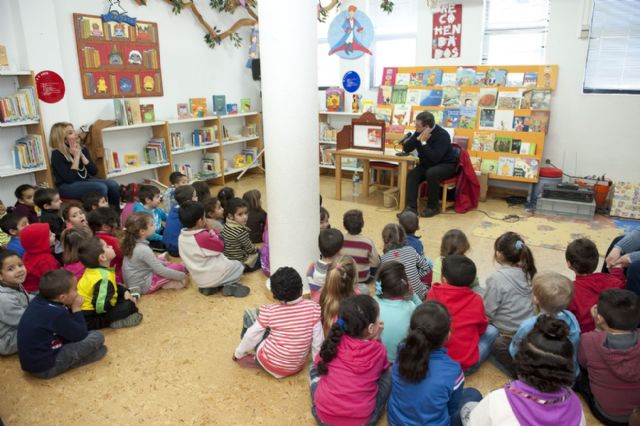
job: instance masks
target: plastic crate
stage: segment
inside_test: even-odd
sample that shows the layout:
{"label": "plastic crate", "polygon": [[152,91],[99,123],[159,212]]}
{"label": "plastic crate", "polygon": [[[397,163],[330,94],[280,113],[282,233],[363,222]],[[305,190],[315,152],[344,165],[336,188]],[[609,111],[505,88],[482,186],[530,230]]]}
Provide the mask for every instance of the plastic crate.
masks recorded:
{"label": "plastic crate", "polygon": [[564,215],[588,219],[592,219],[595,213],[596,203],[593,201],[589,203],[565,200],[542,198],[538,198],[536,206],[536,211],[542,213]]}

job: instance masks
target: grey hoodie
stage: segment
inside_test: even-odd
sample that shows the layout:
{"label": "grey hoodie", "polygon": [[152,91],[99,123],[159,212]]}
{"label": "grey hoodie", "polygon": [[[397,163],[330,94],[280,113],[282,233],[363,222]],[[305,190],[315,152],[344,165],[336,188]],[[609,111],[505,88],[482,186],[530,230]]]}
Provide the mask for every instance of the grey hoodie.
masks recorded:
{"label": "grey hoodie", "polygon": [[532,299],[532,286],[524,271],[518,267],[504,267],[491,275],[486,282],[486,291],[483,298],[486,313],[489,321],[503,333],[514,334],[524,320],[535,315]]}
{"label": "grey hoodie", "polygon": [[0,283],[0,355],[10,355],[17,352],[17,334],[18,324],[22,315],[26,309],[28,304],[35,297],[27,293],[21,285],[18,290]]}

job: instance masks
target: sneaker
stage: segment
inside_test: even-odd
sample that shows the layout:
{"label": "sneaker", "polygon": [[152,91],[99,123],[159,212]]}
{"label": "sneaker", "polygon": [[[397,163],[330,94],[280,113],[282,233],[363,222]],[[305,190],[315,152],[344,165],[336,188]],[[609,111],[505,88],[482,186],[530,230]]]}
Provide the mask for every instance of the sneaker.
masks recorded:
{"label": "sneaker", "polygon": [[246,297],[250,292],[250,288],[240,283],[231,283],[233,284],[228,284],[223,287],[223,296]]}
{"label": "sneaker", "polygon": [[199,292],[204,295],[207,296],[209,296],[218,293],[221,289],[222,291],[222,287],[212,287],[208,288],[199,288]]}
{"label": "sneaker", "polygon": [[123,319],[114,321],[110,325],[110,327],[116,329],[120,328],[124,328],[136,326],[142,321],[143,317],[142,313],[136,312]]}

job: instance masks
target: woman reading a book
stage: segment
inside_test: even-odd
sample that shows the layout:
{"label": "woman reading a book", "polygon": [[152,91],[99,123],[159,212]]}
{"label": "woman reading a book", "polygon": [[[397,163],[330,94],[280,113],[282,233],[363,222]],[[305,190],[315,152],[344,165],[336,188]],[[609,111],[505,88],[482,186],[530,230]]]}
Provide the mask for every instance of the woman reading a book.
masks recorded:
{"label": "woman reading a book", "polygon": [[108,198],[109,203],[116,211],[120,211],[119,186],[114,180],[96,179],[97,169],[89,154],[87,148],[82,146],[82,140],[79,134],[74,129],[72,124],[60,121],[52,126],[49,139],[52,148],[51,163],[55,183],[62,198],[71,199],[80,199],[82,195],[88,192],[97,192]]}
{"label": "woman reading a book", "polygon": [[435,124],[434,115],[424,110],[416,116],[416,130],[403,145],[403,151],[407,153],[417,150],[419,161],[415,168],[408,173],[406,193],[407,209],[417,213],[417,194],[420,183],[426,180],[428,187],[428,196],[427,207],[421,215],[425,217],[432,217],[439,213],[438,207],[440,187],[440,181],[450,178],[455,174],[458,159],[451,145],[451,138],[448,131]]}

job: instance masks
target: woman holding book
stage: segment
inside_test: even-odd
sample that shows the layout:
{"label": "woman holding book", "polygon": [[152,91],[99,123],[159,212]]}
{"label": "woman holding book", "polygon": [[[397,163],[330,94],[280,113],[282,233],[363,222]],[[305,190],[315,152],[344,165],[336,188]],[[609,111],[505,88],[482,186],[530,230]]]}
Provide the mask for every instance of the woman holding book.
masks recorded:
{"label": "woman holding book", "polygon": [[49,139],[52,148],[51,163],[55,183],[62,198],[73,199],[80,199],[82,195],[88,192],[97,192],[108,198],[110,205],[118,211],[120,210],[119,185],[113,180],[96,179],[97,169],[86,147],[82,147],[81,138],[70,123],[60,122],[52,126]]}

